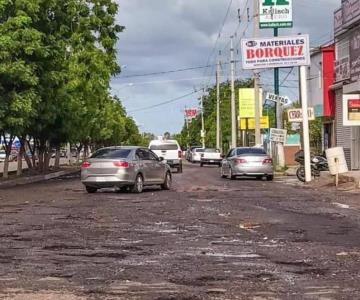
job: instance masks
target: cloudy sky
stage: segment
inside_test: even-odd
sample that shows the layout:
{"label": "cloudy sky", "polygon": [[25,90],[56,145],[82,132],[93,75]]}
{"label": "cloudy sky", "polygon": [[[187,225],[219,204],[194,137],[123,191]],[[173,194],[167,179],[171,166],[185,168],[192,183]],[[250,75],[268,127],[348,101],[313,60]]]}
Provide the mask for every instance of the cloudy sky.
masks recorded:
{"label": "cloudy sky", "polygon": [[[183,124],[183,110],[185,106],[190,107],[197,106],[199,93],[191,94],[196,90],[215,82],[215,71],[214,67],[196,68],[214,64],[221,49],[220,59],[224,62],[229,62],[229,38],[236,32],[235,45],[240,53],[238,44],[241,37],[252,35],[252,24],[247,17],[247,7],[252,12],[253,0],[116,0],[119,5],[118,23],[127,28],[119,37],[118,50],[118,59],[123,71],[112,82],[112,92],[120,97],[129,114],[133,116],[142,131],[151,132],[159,135],[167,131],[174,133],[180,131]],[[294,28],[280,30],[280,36],[307,32],[310,36],[311,46],[318,46],[331,40],[333,35],[333,11],[340,6],[341,0],[294,0]],[[280,73],[280,82],[287,77],[281,89],[293,99],[297,98],[296,71],[287,76],[289,71],[284,69]],[[260,77],[265,89],[272,91],[272,72],[264,73]],[[229,66],[224,64],[222,80],[229,79]],[[248,77],[237,64],[236,71],[237,78]],[[272,30],[261,30],[261,36],[272,36]],[[180,72],[166,73],[170,70],[193,69]],[[165,74],[138,76],[165,71]],[[239,25],[238,12],[240,8],[241,22]],[[164,102],[169,104],[155,106]],[[180,99],[174,100],[188,94]]]}

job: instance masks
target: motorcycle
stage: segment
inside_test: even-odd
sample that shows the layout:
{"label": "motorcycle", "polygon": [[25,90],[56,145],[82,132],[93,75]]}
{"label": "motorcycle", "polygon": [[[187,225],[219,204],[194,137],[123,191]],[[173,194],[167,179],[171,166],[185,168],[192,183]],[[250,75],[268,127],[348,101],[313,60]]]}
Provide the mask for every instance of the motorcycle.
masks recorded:
{"label": "motorcycle", "polygon": [[[317,155],[313,155],[312,157],[311,155],[311,173],[313,177],[320,177],[320,172],[323,171],[328,171],[329,169],[327,160],[325,157]],[[305,175],[304,158],[304,154],[303,150],[301,150],[296,153],[295,154],[295,161],[299,163],[300,165],[296,171],[296,175],[299,180],[303,182],[305,182]]]}

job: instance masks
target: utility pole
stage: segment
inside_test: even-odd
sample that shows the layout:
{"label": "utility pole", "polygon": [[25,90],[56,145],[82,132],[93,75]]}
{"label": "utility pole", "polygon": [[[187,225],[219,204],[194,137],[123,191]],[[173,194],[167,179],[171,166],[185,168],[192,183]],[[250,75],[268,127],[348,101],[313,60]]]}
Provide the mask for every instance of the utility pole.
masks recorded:
{"label": "utility pole", "polygon": [[[282,109],[280,103],[276,102],[275,101],[276,115],[276,128],[282,129]],[[280,91],[279,90],[279,68],[274,68],[274,93],[277,95],[279,95]],[[278,29],[276,26],[274,29],[274,37],[278,37]]]}
{"label": "utility pole", "polygon": [[236,148],[237,144],[237,136],[236,127],[237,129],[236,122],[236,112],[235,93],[235,89],[234,85],[235,75],[234,57],[233,36],[231,36],[231,41],[230,52],[231,56],[230,60],[231,68],[231,146],[232,148]]}
{"label": "utility pole", "polygon": [[201,103],[201,118],[202,124],[201,135],[202,147],[205,148],[205,136],[204,119],[204,115],[203,98],[203,94],[200,99]]}
{"label": "utility pole", "polygon": [[312,178],[311,169],[311,163],[310,144],[309,131],[308,108],[308,100],[307,77],[307,66],[299,66],[300,79],[301,99],[302,108],[303,122],[302,121],[303,129],[303,140],[304,156],[305,178],[305,182],[310,182]]}
{"label": "utility pole", "polygon": [[[255,145],[260,145],[261,143],[261,138],[260,119],[260,109],[261,109],[259,93],[259,74],[257,70],[254,70],[254,81],[255,103]],[[258,0],[253,0],[254,7],[253,8],[254,13],[253,28],[253,35],[256,39],[259,35],[259,5]]]}
{"label": "utility pole", "polygon": [[220,128],[220,61],[218,61],[217,66],[216,78],[217,88],[217,107],[216,126],[216,147],[217,149],[221,149],[220,134],[221,129]]}

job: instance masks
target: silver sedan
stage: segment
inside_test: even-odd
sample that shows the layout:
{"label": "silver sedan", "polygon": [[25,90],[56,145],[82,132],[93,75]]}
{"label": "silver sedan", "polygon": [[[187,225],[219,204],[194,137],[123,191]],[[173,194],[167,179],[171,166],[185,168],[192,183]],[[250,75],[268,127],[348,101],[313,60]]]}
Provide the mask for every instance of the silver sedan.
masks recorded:
{"label": "silver sedan", "polygon": [[272,160],[266,153],[262,148],[255,148],[241,147],[239,148],[235,148],[230,150],[223,160],[221,166],[221,177],[226,178],[234,179],[238,176],[253,176],[259,178],[266,177],[267,180],[273,180],[273,167]]}
{"label": "silver sedan", "polygon": [[87,160],[82,163],[81,170],[81,180],[85,187],[88,193],[95,193],[99,188],[117,187],[124,191],[129,189],[135,193],[141,193],[146,185],[160,185],[163,189],[168,190],[171,188],[172,178],[170,167],[159,158],[150,150],[146,148],[127,146],[129,147],[111,147],[99,149]]}

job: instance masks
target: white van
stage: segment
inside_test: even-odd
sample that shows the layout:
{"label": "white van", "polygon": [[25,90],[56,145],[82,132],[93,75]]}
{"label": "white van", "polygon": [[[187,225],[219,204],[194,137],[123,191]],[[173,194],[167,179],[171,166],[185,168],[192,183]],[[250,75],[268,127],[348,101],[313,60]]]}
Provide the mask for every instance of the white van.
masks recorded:
{"label": "white van", "polygon": [[158,139],[160,140],[152,140],[149,145],[149,149],[153,151],[158,157],[162,157],[167,164],[172,168],[176,168],[178,173],[182,173],[182,152],[181,148],[179,144],[176,140],[162,140]]}

